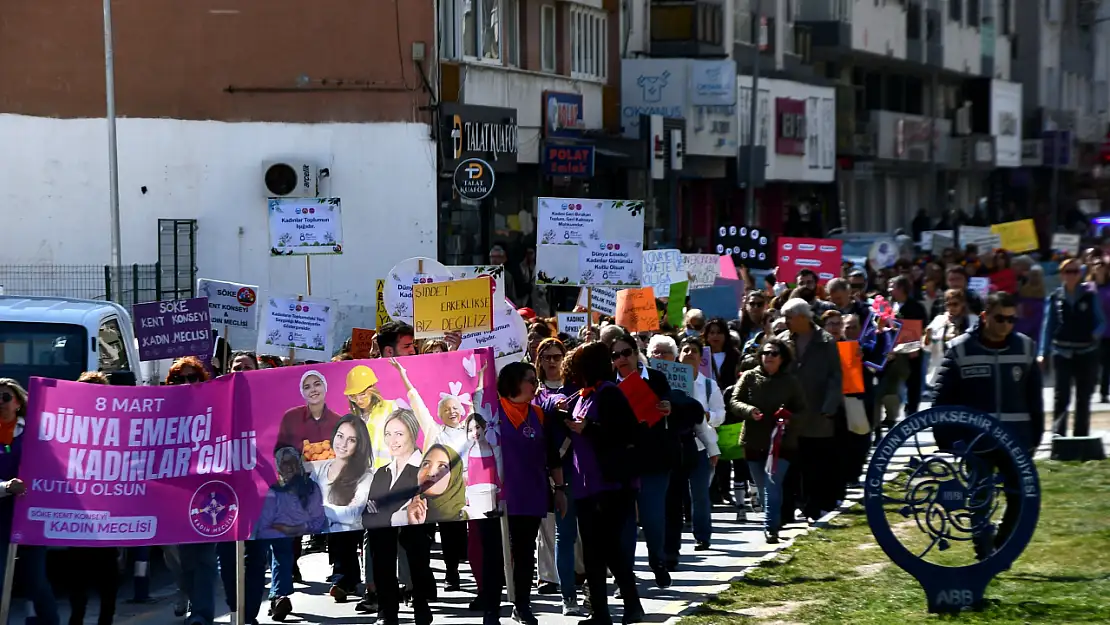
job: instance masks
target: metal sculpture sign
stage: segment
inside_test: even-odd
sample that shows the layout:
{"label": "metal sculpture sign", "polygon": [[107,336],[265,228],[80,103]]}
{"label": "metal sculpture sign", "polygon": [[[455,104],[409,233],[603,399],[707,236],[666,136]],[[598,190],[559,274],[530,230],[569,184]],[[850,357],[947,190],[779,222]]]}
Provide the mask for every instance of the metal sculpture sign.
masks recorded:
{"label": "metal sculpture sign", "polygon": [[[1041,499],[1040,484],[1032,456],[1008,425],[991,415],[961,407],[935,407],[911,415],[894,427],[880,442],[869,465],[865,490],[865,510],[875,540],[892,561],[919,581],[926,594],[929,612],[940,613],[982,608],[985,588],[998,573],[1007,570],[1028,545],[1037,526]],[[909,455],[906,471],[892,474],[888,471],[896,455],[903,457]],[[961,549],[972,557],[962,563],[957,556]]]}

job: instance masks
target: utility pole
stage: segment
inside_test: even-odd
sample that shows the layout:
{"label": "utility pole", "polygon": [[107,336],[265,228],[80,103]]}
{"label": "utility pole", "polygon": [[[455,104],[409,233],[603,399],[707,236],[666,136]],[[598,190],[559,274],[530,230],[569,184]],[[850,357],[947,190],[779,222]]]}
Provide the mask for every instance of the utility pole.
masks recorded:
{"label": "utility pole", "polygon": [[113,291],[118,301],[123,302],[123,270],[121,248],[121,226],[119,202],[119,192],[116,123],[116,110],[114,80],[114,44],[111,0],[103,0],[103,22],[105,57],[106,114],[108,132],[108,162],[109,170],[111,259]]}
{"label": "utility pole", "polygon": [[755,149],[757,145],[757,139],[756,134],[759,98],[758,85],[760,73],[760,25],[762,0],[755,0],[751,23],[753,58],[750,107],[748,124],[749,128],[748,134],[750,142],[746,196],[747,225],[752,226],[758,225],[758,212],[755,205],[755,178],[756,174]]}
{"label": "utility pole", "polygon": [[[1052,148],[1050,157],[1051,161],[1050,203],[1049,212],[1049,234],[1056,233],[1058,222],[1059,176],[1059,161],[1061,134],[1060,123],[1054,119],[1052,125],[1054,134],[1053,135]],[[1062,103],[1062,96],[1064,89],[1064,71],[1061,63],[1057,71],[1056,100],[1056,110],[1061,111]],[[1047,151],[1044,147],[1042,138],[1042,158]]]}

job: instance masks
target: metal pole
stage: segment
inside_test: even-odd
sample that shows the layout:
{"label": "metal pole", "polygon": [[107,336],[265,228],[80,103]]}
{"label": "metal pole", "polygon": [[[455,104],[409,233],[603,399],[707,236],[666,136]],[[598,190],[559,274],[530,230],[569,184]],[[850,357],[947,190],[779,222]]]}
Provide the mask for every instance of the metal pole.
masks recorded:
{"label": "metal pole", "polygon": [[114,52],[111,5],[113,0],[103,0],[103,20],[105,59],[106,115],[108,130],[108,146],[111,237],[111,262],[117,284],[121,283],[123,275],[121,247],[121,225],[119,203],[119,191],[117,149],[115,92],[114,83]]}
{"label": "metal pole", "polygon": [[246,607],[246,567],[245,563],[246,557],[246,549],[244,541],[237,541],[235,547],[236,583],[236,616],[234,625],[245,625],[248,621],[245,614]]}
{"label": "metal pole", "polygon": [[753,54],[754,61],[752,70],[751,97],[748,123],[749,127],[748,133],[750,142],[746,194],[747,225],[752,226],[758,225],[758,212],[755,206],[755,185],[756,165],[754,156],[757,143],[756,133],[758,109],[758,84],[760,73],[760,57],[759,24],[762,1],[756,0],[753,9],[751,27]]}
{"label": "metal pole", "polygon": [[18,543],[11,543],[5,558],[2,592],[0,590],[0,623],[8,623],[10,611],[15,568]]}
{"label": "metal pole", "polygon": [[[1049,230],[1050,236],[1056,232],[1058,223],[1059,178],[1059,161],[1061,134],[1060,123],[1054,120],[1053,127],[1054,134],[1052,143],[1051,166],[1050,201],[1049,220]],[[1062,96],[1064,89],[1064,72],[1061,62],[1061,67],[1057,71],[1056,110],[1060,112],[1062,105]],[[1046,152],[1042,144],[1042,155]]]}

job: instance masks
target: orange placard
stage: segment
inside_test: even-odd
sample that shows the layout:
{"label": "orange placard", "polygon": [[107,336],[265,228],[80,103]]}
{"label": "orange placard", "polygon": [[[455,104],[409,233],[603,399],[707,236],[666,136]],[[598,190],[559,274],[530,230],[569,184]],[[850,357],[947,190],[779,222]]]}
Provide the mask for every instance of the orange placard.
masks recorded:
{"label": "orange placard", "polygon": [[655,301],[654,291],[652,287],[645,287],[636,289],[626,289],[617,292],[616,305],[616,323],[624,328],[630,333],[655,331],[659,329],[659,317]]}
{"label": "orange placard", "polygon": [[864,393],[863,368],[863,357],[860,344],[855,341],[841,341],[837,343],[840,354],[840,359],[842,370],[842,389],[844,395]]}
{"label": "orange placard", "polygon": [[921,340],[923,333],[923,320],[900,320],[902,324],[901,330],[898,337],[897,344],[903,344]]}
{"label": "orange placard", "polygon": [[356,359],[365,359],[370,357],[371,350],[376,332],[370,329],[353,328],[352,333],[351,348],[350,355]]}
{"label": "orange placard", "polygon": [[638,420],[652,427],[663,417],[657,407],[659,400],[658,396],[654,393],[646,381],[642,379],[638,373],[633,373],[618,385],[628,400]]}

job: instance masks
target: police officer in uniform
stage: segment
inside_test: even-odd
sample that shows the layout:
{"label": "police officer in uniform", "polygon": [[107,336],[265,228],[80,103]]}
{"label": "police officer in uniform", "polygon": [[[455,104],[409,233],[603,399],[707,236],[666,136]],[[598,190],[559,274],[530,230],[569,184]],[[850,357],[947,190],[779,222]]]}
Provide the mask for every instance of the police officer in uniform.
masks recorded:
{"label": "police officer in uniform", "polygon": [[[935,406],[963,406],[995,415],[1030,454],[1038,447],[1044,431],[1043,384],[1033,339],[1013,331],[1017,315],[1016,302],[1011,294],[996,291],[989,296],[978,327],[952,341],[937,374]],[[995,546],[1004,544],[1018,518],[1020,508],[1008,506],[995,536],[993,525],[981,528],[974,537],[976,554],[981,560],[993,552]],[[942,450],[953,451],[962,443],[965,450],[973,444],[975,432],[961,425],[939,425],[933,428],[937,444]],[[974,454],[976,462],[993,468],[1010,480],[1017,480],[1016,469],[1005,453],[997,448]]]}
{"label": "police officer in uniform", "polygon": [[1054,395],[1054,435],[1066,437],[1069,403],[1073,383],[1076,391],[1076,402],[1074,436],[1088,436],[1089,430],[1091,396],[1094,392],[1099,368],[1098,357],[1100,341],[1106,321],[1097,293],[1080,282],[1081,263],[1076,259],[1066,259],[1060,263],[1061,286],[1048,296],[1046,302],[1038,362],[1043,365],[1045,359],[1050,357],[1055,374]]}

